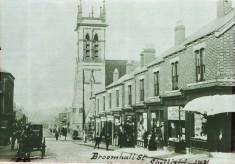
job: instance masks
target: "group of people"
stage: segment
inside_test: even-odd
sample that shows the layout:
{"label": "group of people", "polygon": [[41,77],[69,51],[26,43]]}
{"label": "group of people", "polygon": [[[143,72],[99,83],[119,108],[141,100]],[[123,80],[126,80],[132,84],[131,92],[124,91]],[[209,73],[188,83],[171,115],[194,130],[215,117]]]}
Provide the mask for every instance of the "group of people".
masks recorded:
{"label": "group of people", "polygon": [[67,128],[63,128],[63,127],[59,129],[55,129],[54,132],[53,130],[56,140],[58,140],[60,135],[60,137],[63,136],[64,136],[64,140],[66,140],[67,134]]}
{"label": "group of people", "polygon": [[153,127],[151,131],[151,132],[150,136],[146,130],[145,133],[143,135],[144,144],[144,148],[148,148],[149,151],[153,151],[158,149],[156,148],[161,148],[163,145],[163,134],[162,130],[163,124],[160,124],[158,121],[156,125],[156,126]]}
{"label": "group of people", "polygon": [[[98,134],[100,133],[97,133],[95,138],[94,141],[95,139],[95,144],[94,149],[97,147],[99,150],[99,145],[102,140],[102,136],[100,135]],[[108,148],[111,141],[111,137],[109,133],[108,132],[105,136],[105,140],[106,148],[107,151],[110,149]]]}

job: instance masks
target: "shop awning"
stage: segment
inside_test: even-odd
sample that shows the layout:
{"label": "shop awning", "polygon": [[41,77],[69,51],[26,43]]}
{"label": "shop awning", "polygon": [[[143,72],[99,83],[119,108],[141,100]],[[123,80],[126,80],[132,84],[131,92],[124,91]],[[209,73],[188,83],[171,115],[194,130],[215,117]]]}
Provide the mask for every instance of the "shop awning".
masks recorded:
{"label": "shop awning", "polygon": [[212,96],[206,96],[198,98],[195,99],[187,103],[183,109],[182,110],[188,111],[199,112],[203,114],[205,114],[205,112],[208,116],[217,114],[221,113],[230,112],[235,112],[235,95],[216,95]]}

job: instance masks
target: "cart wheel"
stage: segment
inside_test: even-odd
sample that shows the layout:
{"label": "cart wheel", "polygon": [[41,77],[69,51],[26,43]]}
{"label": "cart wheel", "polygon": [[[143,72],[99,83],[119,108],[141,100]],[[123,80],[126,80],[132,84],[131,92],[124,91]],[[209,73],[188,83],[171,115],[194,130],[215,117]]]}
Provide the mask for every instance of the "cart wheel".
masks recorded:
{"label": "cart wheel", "polygon": [[45,146],[46,148],[45,141],[45,137],[44,137],[42,145],[42,152],[41,156],[42,160],[45,155]]}

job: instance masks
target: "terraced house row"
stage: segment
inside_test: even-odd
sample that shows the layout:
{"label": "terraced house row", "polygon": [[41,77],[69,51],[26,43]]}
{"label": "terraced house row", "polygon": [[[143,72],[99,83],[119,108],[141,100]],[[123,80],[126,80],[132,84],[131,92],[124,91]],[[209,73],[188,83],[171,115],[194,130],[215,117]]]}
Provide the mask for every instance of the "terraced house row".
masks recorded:
{"label": "terraced house row", "polygon": [[[148,135],[159,129],[162,139],[158,146],[161,148],[166,148],[181,152],[216,151],[234,151],[234,142],[235,130],[232,121],[234,121],[234,113],[231,104],[234,99],[235,73],[235,13],[230,0],[218,1],[217,8],[217,19],[204,26],[190,36],[185,37],[185,27],[180,20],[175,28],[175,46],[169,49],[165,53],[156,55],[154,49],[150,48],[145,48],[140,54],[140,62],[138,68],[134,61],[128,61],[126,65],[126,74],[119,77],[119,68],[115,69],[113,73],[113,82],[94,94],[90,99],[94,104],[95,110],[90,117],[94,119],[95,133],[101,134],[103,138],[109,133],[112,137],[112,144],[118,145],[119,132],[122,131],[126,135],[121,139],[125,140],[125,146],[144,146],[144,135],[147,131]],[[221,148],[221,141],[223,145]]]}

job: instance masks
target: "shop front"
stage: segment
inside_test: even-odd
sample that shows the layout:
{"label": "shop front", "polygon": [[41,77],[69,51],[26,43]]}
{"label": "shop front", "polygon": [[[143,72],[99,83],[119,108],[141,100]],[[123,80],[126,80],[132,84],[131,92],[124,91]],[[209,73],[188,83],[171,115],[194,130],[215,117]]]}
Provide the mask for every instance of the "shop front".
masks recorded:
{"label": "shop front", "polygon": [[190,135],[190,148],[192,153],[200,151],[215,152],[234,152],[234,146],[231,146],[235,143],[234,136],[235,129],[232,123],[234,121],[235,113],[235,108],[234,110],[235,102],[235,95],[215,95],[213,96],[206,96],[195,99],[186,104],[183,110],[188,111],[190,119],[189,118],[190,130],[191,134]]}
{"label": "shop front", "polygon": [[121,125],[122,119],[121,121],[121,116],[120,112],[113,112],[114,123],[113,132],[113,145],[114,145],[118,146],[119,144],[119,136],[121,129]]}
{"label": "shop front", "polygon": [[133,111],[129,111],[123,110],[122,119],[122,127],[121,129],[123,134],[122,135],[122,142],[123,140],[122,145],[124,147],[134,147],[135,145],[135,125],[134,127],[135,119],[135,115]]}
{"label": "shop front", "polygon": [[151,132],[154,132],[156,137],[157,147],[157,149],[162,149],[164,145],[164,141],[163,143],[165,137],[164,132],[165,131],[164,126],[164,107],[162,106],[156,106],[154,105],[149,107],[149,124],[148,129],[149,133],[147,134],[151,134]]}
{"label": "shop front", "polygon": [[104,142],[105,141],[106,129],[106,117],[105,116],[101,116],[100,118],[101,124],[100,122],[100,126],[102,141]]}
{"label": "shop front", "polygon": [[110,136],[110,139],[111,143],[109,144],[113,144],[113,128],[114,122],[113,124],[114,117],[111,115],[107,115],[106,118],[105,126],[106,130],[106,134],[104,134]]}
{"label": "shop front", "polygon": [[96,117],[95,119],[96,123],[95,127],[96,137],[97,135],[100,136],[101,134],[101,121],[100,117]]}
{"label": "shop front", "polygon": [[144,147],[144,141],[145,133],[149,132],[148,131],[148,113],[142,110],[137,110],[136,113],[136,120],[137,124],[136,122],[137,128],[137,137],[136,142],[137,140],[137,146],[141,146]]}
{"label": "shop front", "polygon": [[185,111],[182,111],[182,107],[180,106],[168,106],[167,109],[167,119],[168,143],[168,148],[176,152],[185,152],[186,143],[185,142]]}

